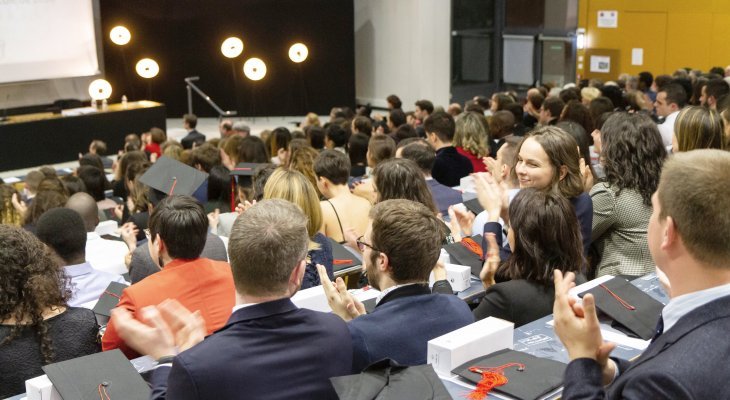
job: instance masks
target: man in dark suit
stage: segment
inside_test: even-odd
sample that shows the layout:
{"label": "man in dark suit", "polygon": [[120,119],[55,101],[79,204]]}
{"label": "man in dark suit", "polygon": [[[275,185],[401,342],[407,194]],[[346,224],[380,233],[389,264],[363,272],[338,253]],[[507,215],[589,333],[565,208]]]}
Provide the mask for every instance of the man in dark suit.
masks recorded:
{"label": "man in dark suit", "polygon": [[[152,376],[153,398],[158,399],[288,399],[293,397],[311,399],[337,399],[329,378],[348,374],[351,366],[351,339],[345,323],[338,316],[297,308],[289,299],[300,287],[305,269],[308,244],[307,219],[294,204],[281,200],[264,200],[249,209],[236,220],[230,236],[229,249],[235,285],[236,305],[228,323],[221,329],[204,340],[199,319],[181,306],[170,310],[170,303],[142,310],[147,324],[135,320],[123,310],[113,312],[118,331],[133,347],[159,360],[161,365]],[[183,351],[175,356],[176,347]]]}
{"label": "man in dark suit", "polygon": [[452,143],[455,132],[455,121],[450,115],[444,112],[435,112],[427,118],[424,124],[427,139],[436,151],[436,158],[431,175],[441,184],[451,187],[460,185],[460,179],[468,175],[473,172],[473,167],[471,161],[466,157],[458,153]]}
{"label": "man in dark suit", "polygon": [[433,147],[424,139],[418,138],[410,138],[404,140],[399,143],[399,147],[396,152],[396,158],[403,158],[412,160],[417,164],[423,173],[437,207],[442,216],[448,215],[448,208],[463,201],[461,192],[439,183],[431,175],[436,157]]}
{"label": "man in dark suit", "polygon": [[350,295],[343,280],[339,277],[335,286],[327,279],[325,270],[320,265],[320,275],[330,305],[334,313],[349,321],[348,326],[353,340],[353,372],[358,373],[371,364],[384,358],[390,358],[402,365],[420,365],[426,363],[428,341],[474,322],[474,317],[465,302],[451,294],[432,294],[428,286],[429,275],[438,260],[443,239],[443,224],[425,205],[409,200],[397,199],[383,201],[374,206],[370,214],[371,219],[364,235],[356,241],[363,254],[363,262],[370,285],[381,291],[372,314],[365,314],[365,307]]}
{"label": "man in dark suit", "polygon": [[661,275],[666,275],[666,284],[671,300],[662,311],[654,338],[649,346],[637,360],[630,362],[608,357],[615,344],[603,343],[592,295],[586,295],[581,306],[567,294],[574,277],[570,272],[564,279],[559,271],[555,271],[556,298],[554,307],[555,329],[572,360],[566,370],[562,399],[646,399],[650,398],[703,399],[726,397],[730,390],[730,370],[724,368],[730,349],[726,334],[730,329],[730,250],[726,242],[730,231],[730,216],[725,203],[716,200],[730,198],[730,186],[720,183],[730,181],[730,154],[720,150],[699,150],[677,154],[665,163],[659,186],[652,199],[653,211],[648,227],[649,247]]}
{"label": "man in dark suit", "polygon": [[181,144],[184,149],[192,149],[194,144],[198,146],[202,145],[206,139],[205,135],[199,132],[195,129],[197,125],[197,116],[193,114],[185,114],[183,117],[184,130],[185,129],[189,132],[185,137],[181,139]]}

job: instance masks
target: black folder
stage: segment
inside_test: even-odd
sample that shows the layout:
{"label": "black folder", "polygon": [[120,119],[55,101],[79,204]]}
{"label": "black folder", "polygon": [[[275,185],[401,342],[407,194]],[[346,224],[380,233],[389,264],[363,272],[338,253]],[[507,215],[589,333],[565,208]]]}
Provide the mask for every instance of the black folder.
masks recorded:
{"label": "black folder", "polygon": [[561,386],[566,365],[560,362],[543,358],[539,358],[523,352],[508,349],[504,349],[485,356],[472,360],[456,368],[451,372],[477,385],[483,379],[481,374],[469,371],[470,367],[494,368],[513,363],[520,363],[524,365],[524,369],[520,371],[516,366],[503,369],[504,376],[508,378],[508,382],[502,386],[494,387],[494,391],[519,399],[528,400],[539,399],[553,392]]}

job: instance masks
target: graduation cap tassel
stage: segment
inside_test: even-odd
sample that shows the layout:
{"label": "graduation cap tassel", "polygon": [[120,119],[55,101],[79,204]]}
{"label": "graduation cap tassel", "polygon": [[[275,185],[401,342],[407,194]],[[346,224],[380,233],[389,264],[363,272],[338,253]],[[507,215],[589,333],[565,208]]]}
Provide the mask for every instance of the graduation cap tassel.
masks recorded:
{"label": "graduation cap tassel", "polygon": [[469,250],[475,254],[479,256],[480,261],[484,261],[483,251],[481,245],[475,242],[472,238],[468,237],[466,237],[461,240],[461,244]]}
{"label": "graduation cap tassel", "polygon": [[604,284],[600,284],[599,286],[604,289],[614,298],[625,308],[628,310],[633,311],[637,308],[627,302],[615,293]]}
{"label": "graduation cap tassel", "polygon": [[469,371],[475,373],[483,375],[481,381],[477,384],[475,389],[466,396],[469,400],[483,400],[493,388],[504,385],[508,383],[508,379],[504,374],[504,369],[516,366],[518,371],[524,371],[525,365],[521,363],[509,363],[498,367],[481,367],[477,366],[469,368]]}
{"label": "graduation cap tassel", "polygon": [[175,187],[177,183],[177,178],[175,177],[173,177],[173,183],[169,192],[168,195],[173,195]]}

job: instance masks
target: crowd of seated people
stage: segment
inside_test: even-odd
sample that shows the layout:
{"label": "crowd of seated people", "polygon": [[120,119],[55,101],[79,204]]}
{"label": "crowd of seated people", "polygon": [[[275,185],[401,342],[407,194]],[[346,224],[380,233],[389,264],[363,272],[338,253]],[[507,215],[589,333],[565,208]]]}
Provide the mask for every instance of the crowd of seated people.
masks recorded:
{"label": "crowd of seated people", "polygon": [[[0,184],[0,398],[24,392],[24,381],[41,374],[43,365],[119,348],[130,359],[147,354],[161,362],[151,379],[154,398],[194,399],[234,397],[244,391],[254,398],[278,398],[293,393],[305,398],[336,398],[328,378],[362,372],[369,364],[387,357],[403,365],[425,364],[427,341],[486,317],[502,318],[520,326],[556,312],[556,331],[574,360],[567,370],[565,399],[599,393],[607,382],[611,396],[645,393],[642,380],[657,393],[668,391],[649,373],[606,358],[612,348],[596,340],[591,296],[580,307],[566,298],[572,284],[607,275],[635,278],[660,270],[667,275],[672,300],[664,316],[664,331],[693,331],[704,317],[693,314],[697,304],[723,316],[718,288],[729,283],[727,241],[730,225],[723,207],[729,194],[723,182],[730,168],[730,85],[715,71],[680,70],[669,75],[620,76],[616,81],[585,80],[564,87],[538,86],[523,94],[500,92],[443,107],[421,98],[408,111],[396,95],[388,96],[388,110],[382,115],[367,108],[334,107],[328,118],[310,112],[297,127],[257,132],[241,122],[221,121],[219,138],[197,132],[197,117],[185,115],[186,137],[179,143],[158,128],[125,137],[119,155],[107,157],[107,144],[95,139],[70,176],[45,167],[29,172],[21,184]],[[481,233],[483,294],[471,304],[459,299],[451,289],[439,258],[442,246]],[[160,160],[189,168],[205,178],[178,195],[149,183]],[[109,323],[100,330],[90,308],[112,281],[127,285]],[[299,290],[322,285],[333,314],[298,309],[290,299]],[[362,275],[345,280],[337,276],[333,246],[342,245],[362,264]],[[370,312],[346,289],[366,285],[381,292]],[[706,393],[691,383],[693,370],[669,385],[690,397]],[[470,181],[482,211],[476,215],[461,207]],[[665,361],[701,362],[674,351]],[[692,307],[680,298],[705,290]],[[716,322],[704,332],[720,331],[727,323]],[[437,282],[428,287],[431,272]]]}

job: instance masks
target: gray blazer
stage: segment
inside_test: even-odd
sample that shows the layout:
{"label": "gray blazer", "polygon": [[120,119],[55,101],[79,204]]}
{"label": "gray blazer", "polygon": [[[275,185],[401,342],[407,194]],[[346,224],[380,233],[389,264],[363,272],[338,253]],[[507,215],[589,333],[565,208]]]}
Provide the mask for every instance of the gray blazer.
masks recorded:
{"label": "gray blazer", "polygon": [[[138,282],[149,276],[161,270],[151,259],[147,245],[146,244],[136,248],[132,256],[131,262],[129,266],[129,273],[132,285]],[[217,236],[209,233],[207,236],[205,246],[200,256],[202,258],[208,258],[214,260],[227,262],[228,260],[226,249],[222,240]]]}
{"label": "gray blazer", "polygon": [[641,276],[654,271],[655,266],[648,248],[647,233],[648,222],[652,212],[652,207],[644,204],[641,194],[635,190],[625,189],[616,195],[617,189],[603,182],[595,185],[590,192],[593,203],[592,238],[592,246],[600,258],[596,268],[597,276],[609,275],[622,275]]}

